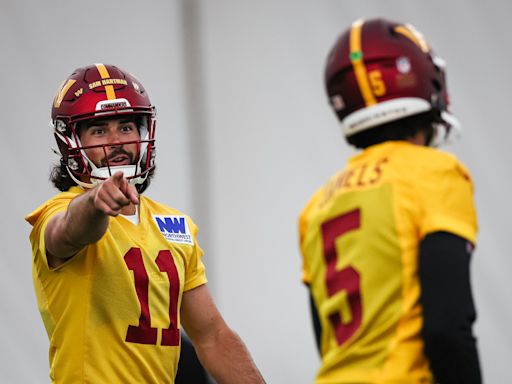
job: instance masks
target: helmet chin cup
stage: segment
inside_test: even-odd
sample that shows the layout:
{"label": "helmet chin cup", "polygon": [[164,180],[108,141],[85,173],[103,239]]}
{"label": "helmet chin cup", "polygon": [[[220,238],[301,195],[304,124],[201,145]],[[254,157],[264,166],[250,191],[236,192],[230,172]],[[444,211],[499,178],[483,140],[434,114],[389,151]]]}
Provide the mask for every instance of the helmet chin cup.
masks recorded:
{"label": "helmet chin cup", "polygon": [[117,166],[113,166],[107,167],[95,168],[91,171],[91,175],[90,179],[92,184],[95,185],[99,184],[107,179],[119,171],[123,173],[124,178],[128,179],[130,183],[134,184],[133,180],[136,173],[136,165],[121,165]]}
{"label": "helmet chin cup", "polygon": [[440,122],[434,123],[434,134],[428,146],[437,147],[446,144],[452,144],[460,138],[462,130],[460,123],[453,115],[446,111],[442,111],[440,117],[441,117]]}

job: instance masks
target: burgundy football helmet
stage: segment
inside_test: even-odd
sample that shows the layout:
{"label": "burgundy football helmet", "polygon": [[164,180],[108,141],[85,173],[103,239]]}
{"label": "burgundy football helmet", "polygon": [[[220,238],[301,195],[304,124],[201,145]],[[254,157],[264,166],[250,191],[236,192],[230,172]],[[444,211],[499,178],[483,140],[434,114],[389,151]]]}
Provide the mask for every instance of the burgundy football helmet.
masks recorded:
{"label": "burgundy football helmet", "polygon": [[325,70],[325,83],[330,102],[341,123],[343,132],[347,138],[362,131],[393,121],[432,110],[433,118],[434,135],[429,145],[436,146],[457,136],[460,126],[456,118],[450,114],[448,96],[445,79],[444,61],[436,57],[420,32],[409,24],[402,24],[382,19],[357,20],[340,36],[329,54]]}
{"label": "burgundy football helmet", "polygon": [[[150,101],[147,93],[140,82],[132,75],[115,66],[98,63],[77,69],[64,81],[56,95],[52,107],[50,124],[53,129],[61,157],[61,163],[65,165],[71,178],[82,187],[89,188],[113,175],[117,171],[122,171],[131,184],[143,184],[148,175],[155,165],[154,137],[156,124],[156,112]],[[120,116],[129,115],[134,116],[139,130],[140,139],[137,143],[138,147],[138,155],[134,164],[117,166],[109,165],[99,168],[88,158],[80,141],[78,129],[80,123],[91,119]],[[103,147],[105,152],[108,145],[100,145],[94,147]],[[89,178],[90,183],[83,180]]]}

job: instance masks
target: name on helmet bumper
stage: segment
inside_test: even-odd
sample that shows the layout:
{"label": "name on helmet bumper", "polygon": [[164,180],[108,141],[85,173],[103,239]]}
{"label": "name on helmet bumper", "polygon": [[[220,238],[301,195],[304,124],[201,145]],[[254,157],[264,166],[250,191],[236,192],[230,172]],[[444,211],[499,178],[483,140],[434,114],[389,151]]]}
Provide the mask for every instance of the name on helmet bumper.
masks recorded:
{"label": "name on helmet bumper", "polygon": [[348,115],[341,122],[342,129],[345,136],[350,136],[367,129],[393,121],[431,110],[431,106],[426,100],[419,98],[399,98],[382,102],[372,106],[359,110]]}
{"label": "name on helmet bumper", "polygon": [[[128,100],[124,98],[117,98],[119,99],[105,100],[99,101],[96,105],[96,111],[105,112],[113,111],[118,110],[126,110],[131,107],[131,106]],[[130,112],[133,109],[129,109]],[[98,113],[95,114],[98,115]]]}

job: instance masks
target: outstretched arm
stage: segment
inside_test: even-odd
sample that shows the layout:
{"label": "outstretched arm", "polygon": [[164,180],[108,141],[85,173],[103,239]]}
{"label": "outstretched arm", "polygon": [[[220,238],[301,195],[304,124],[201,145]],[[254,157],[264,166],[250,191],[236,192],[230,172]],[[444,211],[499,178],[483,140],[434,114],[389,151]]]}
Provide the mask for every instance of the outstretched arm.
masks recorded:
{"label": "outstretched arm", "polygon": [[127,206],[131,204],[138,204],[138,195],[134,186],[129,184],[121,172],[117,172],[103,183],[89,190],[72,200],[67,210],[57,214],[49,220],[45,233],[45,241],[49,266],[55,267],[62,263],[87,245],[96,242],[104,235],[108,226],[109,216],[117,216]]}
{"label": "outstretched arm", "polygon": [[264,381],[243,342],[226,324],[215,305],[206,285],[202,285],[184,293],[181,312],[182,323],[195,347],[200,360],[203,365],[219,384],[260,384]]}

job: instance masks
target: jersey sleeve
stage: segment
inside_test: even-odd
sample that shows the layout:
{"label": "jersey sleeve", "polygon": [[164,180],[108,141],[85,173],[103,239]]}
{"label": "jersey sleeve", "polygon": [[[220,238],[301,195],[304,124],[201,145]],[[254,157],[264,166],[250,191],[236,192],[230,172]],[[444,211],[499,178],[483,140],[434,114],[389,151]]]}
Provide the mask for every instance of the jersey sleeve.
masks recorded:
{"label": "jersey sleeve", "polygon": [[193,249],[186,263],[185,286],[183,291],[187,291],[206,283],[207,281],[205,270],[205,267],[202,261],[202,257],[204,253],[202,249],[199,245],[197,241],[198,227],[187,217],[190,226],[194,241]]}
{"label": "jersey sleeve", "polygon": [[419,229],[421,239],[428,234],[439,231],[445,231],[455,234],[475,243],[478,230],[476,212],[473,196],[473,186],[471,177],[467,169],[456,159],[446,154],[433,162],[432,166],[419,173],[420,177],[415,184],[417,188],[417,195],[420,200],[421,216]]}
{"label": "jersey sleeve", "polygon": [[68,199],[65,194],[61,194],[60,198],[54,198],[48,201],[27,216],[26,216],[25,220],[31,224],[33,228],[30,234],[30,240],[32,247],[33,257],[40,260],[48,269],[49,267],[46,255],[45,234],[46,227],[51,218],[58,213],[66,210],[71,200],[71,195]]}
{"label": "jersey sleeve", "polygon": [[304,256],[303,245],[303,241],[304,235],[306,231],[307,225],[307,221],[305,217],[304,213],[300,215],[299,220],[299,245],[301,249],[302,259],[302,282],[306,284],[310,284],[310,274],[308,270],[308,266],[306,258]]}
{"label": "jersey sleeve", "polygon": [[317,205],[320,198],[321,193],[321,189],[314,194],[302,211],[299,217],[298,223],[299,241],[299,245],[302,256],[302,282],[307,285],[309,285],[311,281],[311,277],[310,266],[307,259],[306,254],[306,235],[308,232],[308,228],[310,224],[310,219],[311,213],[316,205]]}

